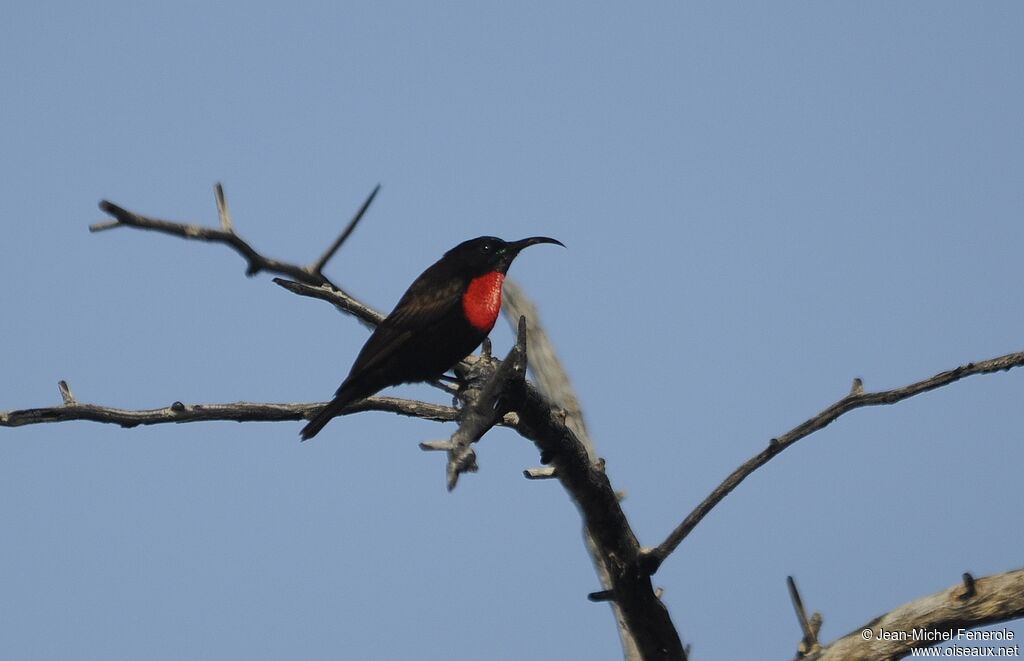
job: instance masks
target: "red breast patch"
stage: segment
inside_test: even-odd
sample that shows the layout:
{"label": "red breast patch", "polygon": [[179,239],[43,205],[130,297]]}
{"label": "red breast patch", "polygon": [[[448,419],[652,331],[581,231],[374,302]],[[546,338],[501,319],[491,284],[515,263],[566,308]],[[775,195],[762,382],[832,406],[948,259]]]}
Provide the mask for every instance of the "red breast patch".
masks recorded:
{"label": "red breast patch", "polygon": [[493,328],[500,310],[502,286],[505,275],[499,272],[492,272],[473,279],[462,297],[462,306],[466,318],[472,326],[482,332],[487,333]]}

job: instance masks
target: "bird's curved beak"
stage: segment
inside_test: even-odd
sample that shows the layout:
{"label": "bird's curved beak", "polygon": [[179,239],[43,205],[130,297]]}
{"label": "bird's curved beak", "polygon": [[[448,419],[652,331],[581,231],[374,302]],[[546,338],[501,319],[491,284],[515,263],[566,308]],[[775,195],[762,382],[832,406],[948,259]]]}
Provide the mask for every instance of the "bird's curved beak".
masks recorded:
{"label": "bird's curved beak", "polygon": [[530,237],[518,241],[510,242],[506,245],[509,251],[513,256],[523,249],[530,246],[543,243],[555,244],[564,247],[564,244],[557,240],[549,237],[538,236],[536,237]]}

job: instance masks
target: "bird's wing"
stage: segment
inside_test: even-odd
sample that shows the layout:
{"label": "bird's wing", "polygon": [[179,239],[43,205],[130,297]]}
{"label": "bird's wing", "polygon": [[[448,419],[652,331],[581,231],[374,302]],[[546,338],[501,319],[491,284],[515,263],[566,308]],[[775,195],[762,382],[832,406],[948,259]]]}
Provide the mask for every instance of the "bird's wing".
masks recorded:
{"label": "bird's wing", "polygon": [[422,275],[406,292],[392,311],[373,332],[355,360],[347,381],[352,380],[387,362],[389,358],[408,346],[414,335],[430,335],[433,329],[461,312],[460,284],[454,281],[439,287],[435,281],[430,287]]}

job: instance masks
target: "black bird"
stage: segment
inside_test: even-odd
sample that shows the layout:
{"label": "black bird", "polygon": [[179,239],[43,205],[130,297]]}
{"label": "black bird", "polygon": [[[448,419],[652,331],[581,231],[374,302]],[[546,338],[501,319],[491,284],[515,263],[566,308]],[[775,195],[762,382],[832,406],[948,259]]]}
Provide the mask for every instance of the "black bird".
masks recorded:
{"label": "black bird", "polygon": [[332,399],[301,431],[302,440],[310,439],[352,402],[368,397],[386,387],[404,383],[432,380],[439,377],[476,349],[492,329],[500,311],[502,283],[511,263],[522,249],[540,243],[564,244],[549,237],[532,237],[512,242],[489,236],[485,236],[463,242],[447,252],[414,281],[391,312],[374,331],[359,353],[348,375]]}

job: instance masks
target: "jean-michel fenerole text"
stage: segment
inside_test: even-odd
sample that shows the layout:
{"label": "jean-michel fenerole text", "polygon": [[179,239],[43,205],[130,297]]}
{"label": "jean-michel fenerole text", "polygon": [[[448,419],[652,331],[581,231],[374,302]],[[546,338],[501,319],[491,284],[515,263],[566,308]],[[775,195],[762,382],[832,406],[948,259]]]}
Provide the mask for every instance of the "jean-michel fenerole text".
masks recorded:
{"label": "jean-michel fenerole text", "polygon": [[927,629],[919,629],[915,628],[908,631],[900,630],[888,630],[883,627],[878,627],[874,636],[876,640],[943,642],[956,640],[963,641],[1004,641],[1013,640],[1015,636],[1015,631],[1006,628],[993,630],[971,630],[962,628],[950,631]]}

